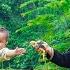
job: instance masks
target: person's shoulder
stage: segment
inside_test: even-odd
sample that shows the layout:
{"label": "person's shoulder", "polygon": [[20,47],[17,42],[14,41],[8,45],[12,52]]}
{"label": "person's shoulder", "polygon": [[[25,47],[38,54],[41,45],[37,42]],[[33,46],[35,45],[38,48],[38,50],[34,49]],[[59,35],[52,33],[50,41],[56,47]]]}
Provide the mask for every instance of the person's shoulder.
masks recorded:
{"label": "person's shoulder", "polygon": [[0,50],[2,51],[8,51],[10,49],[6,47],[5,47]]}

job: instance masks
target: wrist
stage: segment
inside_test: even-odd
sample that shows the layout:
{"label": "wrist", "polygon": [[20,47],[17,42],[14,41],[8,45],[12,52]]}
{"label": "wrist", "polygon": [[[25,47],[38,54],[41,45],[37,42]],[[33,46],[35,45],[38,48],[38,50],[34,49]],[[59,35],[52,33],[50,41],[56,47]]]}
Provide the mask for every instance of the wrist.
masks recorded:
{"label": "wrist", "polygon": [[53,50],[53,48],[49,47],[48,46],[45,50],[46,54],[47,53],[51,56],[52,56]]}
{"label": "wrist", "polygon": [[46,54],[48,54],[50,57],[50,61],[52,59],[54,55],[54,51],[52,47],[50,47],[46,48],[46,52],[45,50]]}
{"label": "wrist", "polygon": [[46,54],[47,53],[51,51],[51,47],[46,47],[45,50]]}
{"label": "wrist", "polygon": [[15,57],[17,55],[16,52],[17,54],[16,50],[15,48],[14,53]]}

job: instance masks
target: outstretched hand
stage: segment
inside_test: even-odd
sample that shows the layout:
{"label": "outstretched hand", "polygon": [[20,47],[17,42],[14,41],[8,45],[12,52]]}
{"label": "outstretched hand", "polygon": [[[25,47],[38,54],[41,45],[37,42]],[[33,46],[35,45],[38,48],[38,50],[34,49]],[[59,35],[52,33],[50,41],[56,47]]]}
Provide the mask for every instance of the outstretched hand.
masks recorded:
{"label": "outstretched hand", "polygon": [[16,47],[15,52],[16,55],[20,55],[26,53],[26,50],[24,48],[20,48]]}

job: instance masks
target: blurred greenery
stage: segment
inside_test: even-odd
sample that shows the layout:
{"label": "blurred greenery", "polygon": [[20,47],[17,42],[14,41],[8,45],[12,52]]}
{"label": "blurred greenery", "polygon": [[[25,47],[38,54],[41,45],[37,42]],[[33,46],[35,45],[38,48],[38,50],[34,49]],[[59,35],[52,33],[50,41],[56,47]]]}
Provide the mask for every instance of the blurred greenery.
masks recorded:
{"label": "blurred greenery", "polygon": [[0,27],[4,27],[8,29],[10,34],[9,41],[8,45],[6,46],[12,49],[16,48],[17,46],[20,47],[26,48],[27,52],[26,54],[21,56],[17,56],[13,58],[9,61],[7,61],[0,63],[0,69],[8,69],[12,70],[16,69],[29,70],[58,70],[56,69],[61,70],[69,70],[69,69],[57,66],[56,64],[52,63],[51,63],[46,57],[44,61],[42,60],[41,55],[36,52],[34,48],[33,49],[29,43],[32,40],[43,40],[47,42],[48,42],[49,45],[60,52],[67,52],[70,47],[70,0],[0,0]]}

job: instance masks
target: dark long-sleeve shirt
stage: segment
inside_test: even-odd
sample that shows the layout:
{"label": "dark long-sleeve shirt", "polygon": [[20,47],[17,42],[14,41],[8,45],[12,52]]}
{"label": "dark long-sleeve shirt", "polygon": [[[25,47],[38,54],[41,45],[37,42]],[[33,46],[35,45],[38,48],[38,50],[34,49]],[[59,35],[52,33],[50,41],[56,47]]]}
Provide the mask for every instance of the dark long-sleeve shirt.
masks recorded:
{"label": "dark long-sleeve shirt", "polygon": [[[66,53],[63,54],[58,52],[59,51],[54,50],[54,55],[52,59],[50,61],[62,67],[70,68],[70,51]],[[50,57],[48,53],[46,56],[49,60]]]}

